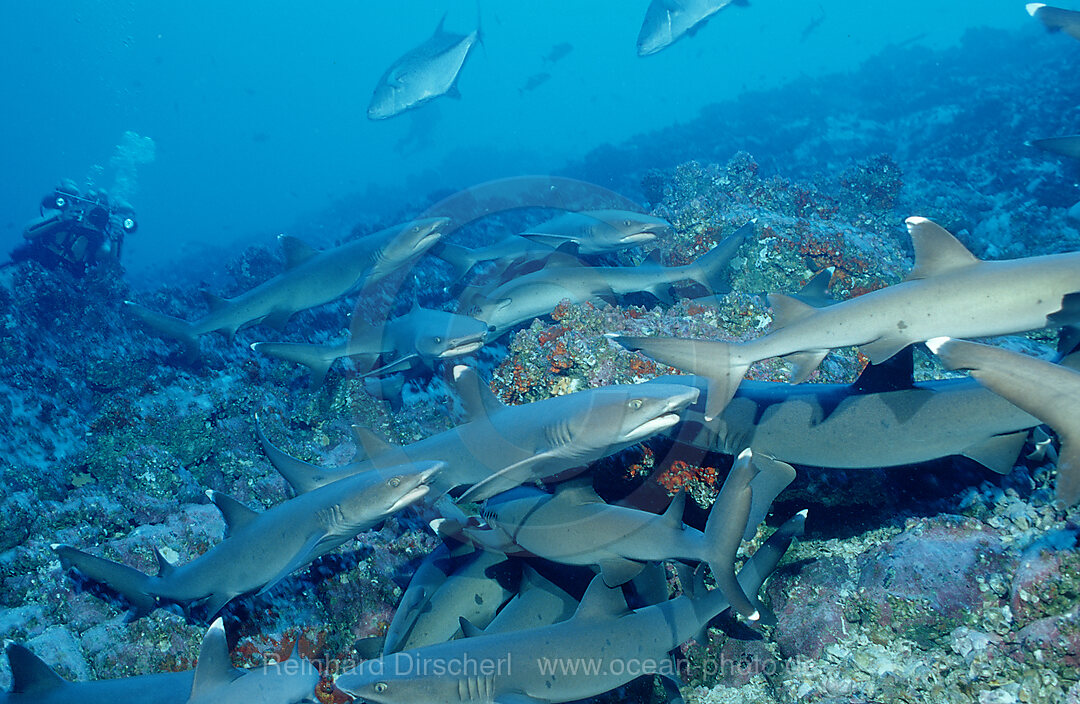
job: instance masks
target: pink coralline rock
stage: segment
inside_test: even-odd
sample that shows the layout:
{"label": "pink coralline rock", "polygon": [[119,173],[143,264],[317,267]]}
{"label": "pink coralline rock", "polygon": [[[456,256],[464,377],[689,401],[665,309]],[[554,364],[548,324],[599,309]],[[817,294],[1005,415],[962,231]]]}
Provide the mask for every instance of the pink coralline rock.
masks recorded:
{"label": "pink coralline rock", "polygon": [[1019,626],[1044,618],[1058,615],[1070,609],[1076,602],[1080,581],[1080,551],[1069,549],[1063,550],[1045,546],[1029,548],[1025,551],[1013,576],[1010,592],[1010,607]]}
{"label": "pink coralline rock", "polygon": [[838,587],[851,578],[846,563],[841,558],[827,557],[802,565],[793,565],[779,570],[771,579],[767,587],[768,600],[779,619],[773,635],[783,658],[798,656],[818,658],[826,646],[841,639],[845,633],[844,608],[838,597]]}
{"label": "pink coralline rock", "polygon": [[[998,600],[992,592],[980,590],[978,577],[988,578],[991,574],[1013,571],[1016,559],[1007,553],[999,533],[978,520],[953,516],[942,516],[920,522],[860,559],[859,595],[862,601],[878,605],[880,622],[885,625],[897,620],[908,626],[912,626],[911,617],[930,625],[945,626],[947,621],[961,621],[966,614],[981,611],[988,600]],[[895,613],[902,604],[907,605],[902,616]]]}
{"label": "pink coralline rock", "polygon": [[1039,619],[1025,626],[1017,632],[1011,640],[1017,644],[1011,655],[1018,661],[1034,664],[1050,661],[1055,662],[1059,668],[1063,667],[1073,669],[1080,667],[1080,604],[1065,614]]}

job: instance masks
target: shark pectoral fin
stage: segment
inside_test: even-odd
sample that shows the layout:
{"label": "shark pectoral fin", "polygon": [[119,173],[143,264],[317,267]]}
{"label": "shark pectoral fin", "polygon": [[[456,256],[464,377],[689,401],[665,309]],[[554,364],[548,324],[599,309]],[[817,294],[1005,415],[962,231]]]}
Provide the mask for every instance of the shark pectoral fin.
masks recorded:
{"label": "shark pectoral fin", "polygon": [[790,354],[783,357],[783,360],[789,365],[791,377],[789,382],[796,384],[804,382],[818,367],[827,355],[829,351],[827,348],[822,350],[809,350]]}
{"label": "shark pectoral fin", "polygon": [[625,600],[621,589],[607,586],[601,575],[592,579],[573,615],[572,619],[603,620],[609,620],[630,611]]}
{"label": "shark pectoral fin", "polygon": [[371,636],[358,639],[353,645],[353,649],[361,659],[365,660],[374,659],[382,655],[386,641],[385,637],[381,636]]}
{"label": "shark pectoral fin", "polygon": [[884,336],[871,342],[858,346],[859,351],[869,359],[871,364],[879,364],[888,360],[907,346],[911,344],[911,340],[895,336]]}
{"label": "shark pectoral fin", "polygon": [[[11,672],[12,681],[10,695],[19,694],[30,695],[35,700],[43,700],[45,695],[70,683],[61,677],[44,662],[25,647],[10,641],[5,648]],[[7,699],[15,700],[20,698],[11,697]]]}
{"label": "shark pectoral fin", "polygon": [[1003,435],[994,436],[977,444],[964,449],[960,454],[981,464],[994,472],[1004,475],[1011,472],[1022,450],[1029,432],[1025,430]]}
{"label": "shark pectoral fin", "polygon": [[604,584],[609,587],[617,587],[635,578],[645,568],[645,563],[623,558],[612,558],[600,562],[599,565]]}
{"label": "shark pectoral fin", "polygon": [[1061,309],[1047,316],[1048,323],[1055,325],[1072,326],[1080,324],[1080,292],[1073,292],[1063,296]]}
{"label": "shark pectoral fin", "polygon": [[1061,436],[1062,441],[1057,464],[1057,477],[1055,487],[1056,498],[1068,507],[1074,506],[1080,498],[1080,443],[1080,439]]}
{"label": "shark pectoral fin", "polygon": [[503,553],[520,551],[511,537],[501,529],[494,527],[486,529],[475,527],[464,527],[458,533],[478,548]]}
{"label": "shark pectoral fin", "polygon": [[771,505],[776,498],[796,477],[796,472],[791,465],[757,452],[754,456],[754,462],[760,472],[750,481],[751,495],[751,507],[742,539],[747,542],[756,534],[759,524],[764,521]]}
{"label": "shark pectoral fin", "polygon": [[207,490],[206,495],[220,511],[226,523],[225,537],[228,537],[250,523],[258,517],[259,513],[226,494],[212,490]]}
{"label": "shark pectoral fin", "polygon": [[519,236],[542,245],[549,246],[554,249],[570,241],[566,236],[548,234],[544,233],[538,233],[522,232]]}
{"label": "shark pectoral fin", "polygon": [[591,474],[586,474],[561,483],[556,486],[553,500],[565,501],[575,505],[604,503],[602,498],[598,495],[593,487],[593,478]]}
{"label": "shark pectoral fin", "polygon": [[273,588],[281,581],[293,572],[299,569],[312,560],[318,545],[326,536],[321,532],[310,537],[284,568],[280,571],[263,586],[257,593],[258,596],[264,594]]}
{"label": "shark pectoral fin", "polygon": [[234,681],[244,673],[232,666],[222,619],[218,617],[213,622],[205,634],[200,650],[193,677],[193,682],[189,700],[194,700],[218,688]]}
{"label": "shark pectoral fin", "polygon": [[494,704],[549,704],[546,700],[535,698],[523,693],[501,693],[493,700]]}
{"label": "shark pectoral fin", "polygon": [[1038,462],[1042,462],[1048,459],[1057,462],[1057,455],[1054,449],[1052,437],[1044,430],[1043,426],[1037,426],[1032,432],[1031,438],[1034,448],[1026,457],[1029,461]]}
{"label": "shark pectoral fin", "polygon": [[947,273],[978,264],[981,262],[954,236],[939,225],[923,217],[910,217],[905,221],[911,238],[914,251],[914,266],[911,272],[905,277],[903,281],[913,281]]}
{"label": "shark pectoral fin", "polygon": [[422,363],[421,357],[417,354],[410,354],[398,358],[382,366],[371,369],[362,375],[364,377],[389,375],[399,372],[407,371]]}
{"label": "shark pectoral fin", "polygon": [[[1071,324],[1062,327],[1059,333],[1059,338],[1057,348],[1058,355],[1062,358],[1059,363],[1065,363],[1065,359],[1069,358],[1077,351],[1080,346],[1080,326]],[[1075,367],[1075,358],[1074,360],[1074,369]]]}
{"label": "shark pectoral fin", "polygon": [[470,638],[484,635],[483,629],[477,626],[463,616],[459,616],[459,626],[465,638]]}
{"label": "shark pectoral fin", "polygon": [[550,451],[546,451],[510,465],[502,469],[470,487],[459,499],[459,502],[477,502],[513,488],[529,480],[543,478],[536,475],[534,468],[543,464],[543,462],[555,454]]}
{"label": "shark pectoral fin", "polygon": [[294,312],[294,311],[286,309],[280,309],[271,312],[260,321],[260,324],[273,328],[279,331],[283,330]]}

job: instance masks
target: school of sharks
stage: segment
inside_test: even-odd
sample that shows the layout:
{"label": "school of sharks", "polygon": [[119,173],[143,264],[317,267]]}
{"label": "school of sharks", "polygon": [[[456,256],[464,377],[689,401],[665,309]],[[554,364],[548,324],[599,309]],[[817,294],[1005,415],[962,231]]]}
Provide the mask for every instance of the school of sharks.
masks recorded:
{"label": "school of sharks", "polygon": [[[656,678],[656,697],[682,702],[685,688],[681,646],[707,641],[709,627],[745,635],[778,622],[762,588],[815,516],[797,507],[778,516],[773,505],[804,467],[843,469],[898,467],[962,456],[1001,476],[1027,457],[1053,461],[1053,509],[1066,513],[1080,499],[1080,251],[995,260],[977,257],[955,234],[914,213],[903,222],[914,258],[901,281],[840,300],[828,295],[834,271],[825,268],[792,294],[766,290],[769,312],[767,330],[743,340],[701,339],[610,327],[599,343],[648,372],[631,383],[604,384],[525,403],[509,403],[475,361],[486,350],[569,305],[601,309],[630,297],[670,308],[686,297],[710,307],[731,291],[730,269],[764,227],[753,219],[732,227],[691,258],[666,265],[657,245],[679,229],[670,220],[610,201],[536,218],[518,231],[477,247],[453,241],[462,223],[436,206],[408,221],[320,251],[291,236],[278,237],[285,270],[231,299],[204,292],[206,313],[179,317],[130,300],[123,304],[127,321],[164,341],[176,366],[198,365],[206,337],[256,328],[268,338],[249,345],[252,356],[281,370],[306,372],[306,393],[315,393],[334,373],[346,374],[391,408],[400,408],[412,385],[444,384],[457,424],[407,444],[393,444],[372,427],[352,426],[356,457],[333,466],[309,462],[271,440],[268,412],[255,412],[250,427],[267,460],[289,487],[290,496],[261,512],[219,490],[205,491],[225,522],[224,537],[190,561],[178,562],[160,548],[154,575],[104,557],[103,544],[54,544],[50,547],[76,587],[119,601],[130,623],[164,608],[206,628],[195,668],[84,682],[68,681],[19,642],[5,644],[13,684],[0,702],[137,701],[213,704],[242,700],[281,704],[352,699],[381,704],[432,703],[559,704],[616,692],[639,678]],[[290,658],[251,668],[234,667],[226,633],[237,602],[294,585],[288,580],[362,534],[404,517],[421,518],[436,547],[419,559],[384,630],[356,644],[356,660],[338,668],[306,660],[295,647]],[[642,443],[656,443],[702,466],[721,454],[732,459],[707,508],[690,520],[688,491],[667,491],[666,504],[609,497],[595,467],[626,460]],[[456,92],[456,81],[482,31],[453,35],[440,24],[432,37],[391,64],[374,90],[367,117],[384,120]],[[734,0],[651,0],[636,43],[645,58],[694,33]],[[297,315],[344,298],[357,302],[346,338],[330,344],[273,340]],[[403,313],[364,317],[365,299],[394,294],[413,269],[431,264],[446,272],[441,308],[406,300]],[[866,362],[853,383],[821,383],[812,377],[832,351],[853,348]],[[1080,13],[1033,2],[1025,10],[1051,31],[1080,40]],[[1033,332],[1056,337],[1056,354],[1039,358],[987,339]],[[1046,135],[1029,146],[1068,159],[1080,159],[1080,135]],[[777,357],[788,365],[786,381],[745,378],[755,364]],[[948,377],[916,381],[917,360],[936,359]],[[600,662],[594,671],[551,664]]]}

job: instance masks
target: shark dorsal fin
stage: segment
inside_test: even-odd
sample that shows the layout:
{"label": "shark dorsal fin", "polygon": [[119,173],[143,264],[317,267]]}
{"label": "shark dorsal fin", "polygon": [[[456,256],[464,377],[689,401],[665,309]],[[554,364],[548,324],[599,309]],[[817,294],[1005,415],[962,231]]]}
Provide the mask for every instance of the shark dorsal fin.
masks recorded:
{"label": "shark dorsal fin", "polygon": [[200,293],[210,311],[213,312],[220,310],[228,305],[228,301],[227,300],[208,291],[200,289]]}
{"label": "shark dorsal fin", "polygon": [[818,311],[813,306],[789,295],[774,293],[768,295],[768,301],[772,309],[772,329],[777,330],[809,316]]}
{"label": "shark dorsal fin", "polygon": [[483,635],[483,630],[474,624],[465,617],[463,616],[459,616],[459,623],[462,633],[465,638],[470,638]]}
{"label": "shark dorsal fin", "polygon": [[213,622],[204,637],[194,674],[190,700],[194,700],[198,697],[214,689],[228,684],[243,674],[232,667],[222,619],[218,617]]}
{"label": "shark dorsal fin", "polygon": [[241,529],[259,516],[257,512],[235,499],[223,493],[212,490],[207,490],[206,495],[220,511],[226,523],[226,536],[230,535]]}
{"label": "shark dorsal fin", "polygon": [[317,254],[318,251],[303,241],[295,237],[282,234],[278,238],[285,261],[285,265],[287,269],[291,269],[307,261]]}
{"label": "shark dorsal fin", "polygon": [[434,35],[437,36],[444,32],[444,26],[447,13],[444,13],[439,22],[435,30]]}
{"label": "shark dorsal fin", "polygon": [[10,693],[14,694],[41,695],[69,684],[42,660],[24,646],[11,642],[6,645],[5,649],[11,672],[12,683]]}
{"label": "shark dorsal fin", "polygon": [[361,447],[368,458],[374,459],[381,455],[396,449],[400,449],[385,440],[370,429],[359,425],[352,425],[352,432],[356,443]]}
{"label": "shark dorsal fin", "polygon": [[915,259],[912,271],[905,277],[904,281],[919,280],[946,273],[976,264],[980,262],[956,237],[940,226],[926,218],[911,217],[906,222],[913,246]]}
{"label": "shark dorsal fin", "polygon": [[812,277],[807,282],[798,292],[797,297],[804,302],[816,307],[823,307],[836,302],[827,292],[835,270],[834,267],[829,267],[818,272]]}
{"label": "shark dorsal fin", "polygon": [[639,265],[644,267],[663,266],[662,253],[660,247],[651,251]]}
{"label": "shark dorsal fin", "polygon": [[616,587],[608,587],[600,575],[592,579],[573,617],[575,619],[600,620],[610,620],[630,611],[620,588]]}
{"label": "shark dorsal fin", "polygon": [[903,390],[911,388],[914,382],[913,371],[913,345],[908,345],[890,358],[878,364],[867,364],[853,384],[853,389],[861,394],[878,393]]}
{"label": "shark dorsal fin", "polygon": [[154,551],[158,567],[158,577],[167,578],[175,571],[175,564],[165,557],[163,553],[155,546]]}
{"label": "shark dorsal fin", "polygon": [[462,401],[467,421],[488,417],[505,408],[504,404],[496,398],[490,389],[479,376],[475,370],[463,365],[458,365],[453,368],[453,379],[455,388]]}
{"label": "shark dorsal fin", "polygon": [[667,508],[661,516],[662,523],[669,526],[680,530],[684,528],[683,518],[686,500],[686,491],[680,491],[674,497]]}

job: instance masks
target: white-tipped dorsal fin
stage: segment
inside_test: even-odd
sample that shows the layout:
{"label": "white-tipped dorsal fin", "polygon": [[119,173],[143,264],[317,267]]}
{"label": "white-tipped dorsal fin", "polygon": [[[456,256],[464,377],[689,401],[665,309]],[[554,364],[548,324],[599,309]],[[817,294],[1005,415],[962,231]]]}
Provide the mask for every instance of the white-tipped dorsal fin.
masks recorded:
{"label": "white-tipped dorsal fin", "polygon": [[683,518],[686,501],[686,491],[679,491],[674,497],[667,508],[661,516],[662,522],[675,529],[684,529]]}
{"label": "white-tipped dorsal fin", "polygon": [[164,555],[159,548],[154,547],[154,552],[158,566],[158,577],[167,578],[175,571],[175,564],[167,558]]}
{"label": "white-tipped dorsal fin", "polygon": [[199,292],[210,311],[213,312],[223,309],[229,305],[229,301],[206,290],[200,289]]}
{"label": "white-tipped dorsal fin", "polygon": [[1041,8],[1045,7],[1045,3],[1028,3],[1026,6],[1026,10],[1029,14],[1029,15],[1034,17]]}
{"label": "white-tipped dorsal fin", "polygon": [[465,638],[470,638],[484,635],[484,630],[477,626],[463,616],[459,616],[459,626]]}
{"label": "white-tipped dorsal fin", "polygon": [[237,500],[223,493],[212,490],[207,490],[206,495],[220,511],[226,523],[226,537],[240,530],[258,517],[259,513],[248,507]]}
{"label": "white-tipped dorsal fin", "polygon": [[283,234],[279,234],[278,238],[285,260],[286,268],[291,269],[305,262],[310,259],[318,253],[318,251],[303,241],[295,237]]}
{"label": "white-tipped dorsal fin", "polygon": [[913,270],[905,277],[904,281],[919,280],[946,273],[981,263],[956,237],[939,225],[923,217],[910,217],[905,221],[912,240],[915,258]]}
{"label": "white-tipped dorsal fin", "polygon": [[4,644],[10,668],[12,680],[10,694],[20,694],[31,695],[36,699],[54,690],[69,684],[42,660],[25,647],[17,643],[9,641]]}
{"label": "white-tipped dorsal fin", "polygon": [[950,341],[949,337],[942,336],[929,339],[925,343],[932,353],[937,354],[938,352],[944,344]]}
{"label": "white-tipped dorsal fin", "polygon": [[194,674],[190,699],[194,700],[199,696],[231,682],[243,674],[232,667],[222,618],[218,617],[212,623],[204,637]]}
{"label": "white-tipped dorsal fin", "polygon": [[573,617],[577,619],[612,619],[630,611],[621,589],[617,587],[607,587],[602,576],[598,575],[590,583]]}
{"label": "white-tipped dorsal fin", "polygon": [[456,365],[453,370],[454,387],[461,399],[467,421],[488,417],[505,408],[504,404],[496,398],[490,389],[473,369],[464,365]]}

